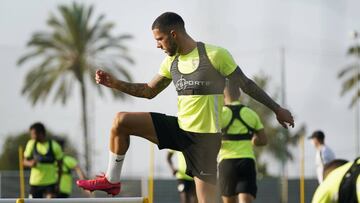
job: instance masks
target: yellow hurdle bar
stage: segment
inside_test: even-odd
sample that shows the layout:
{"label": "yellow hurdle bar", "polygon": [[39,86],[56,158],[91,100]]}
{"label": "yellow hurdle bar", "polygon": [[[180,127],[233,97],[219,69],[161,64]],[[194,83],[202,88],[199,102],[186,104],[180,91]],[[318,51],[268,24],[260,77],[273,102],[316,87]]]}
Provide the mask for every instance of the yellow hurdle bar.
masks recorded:
{"label": "yellow hurdle bar", "polygon": [[63,198],[43,199],[21,199],[23,198],[15,199],[0,199],[0,203],[148,203],[148,199],[147,198],[139,197],[131,197],[127,198]]}
{"label": "yellow hurdle bar", "polygon": [[20,198],[25,198],[25,192],[24,175],[23,158],[23,150],[22,146],[19,146],[18,150],[19,152],[19,171],[20,187]]}

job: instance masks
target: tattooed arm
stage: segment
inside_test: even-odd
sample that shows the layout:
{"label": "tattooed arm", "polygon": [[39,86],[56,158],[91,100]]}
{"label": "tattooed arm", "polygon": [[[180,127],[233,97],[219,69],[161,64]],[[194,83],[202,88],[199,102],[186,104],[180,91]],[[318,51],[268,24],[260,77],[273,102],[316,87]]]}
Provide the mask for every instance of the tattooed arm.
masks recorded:
{"label": "tattooed arm", "polygon": [[241,70],[238,66],[235,71],[231,74],[230,73],[229,79],[231,84],[229,85],[235,85],[240,87],[244,92],[252,97],[259,102],[263,104],[272,110],[276,115],[279,122],[283,127],[287,128],[287,124],[293,127],[294,127],[294,122],[293,118],[291,114],[288,110],[283,108],[278,104],[259,87],[250,79],[246,77],[246,76]]}
{"label": "tattooed arm", "polygon": [[111,88],[116,89],[127,94],[137,97],[152,99],[168,86],[171,82],[171,79],[158,75],[157,75],[148,83],[131,83],[118,80],[109,74],[104,71],[100,70],[96,71],[95,79],[97,83]]}

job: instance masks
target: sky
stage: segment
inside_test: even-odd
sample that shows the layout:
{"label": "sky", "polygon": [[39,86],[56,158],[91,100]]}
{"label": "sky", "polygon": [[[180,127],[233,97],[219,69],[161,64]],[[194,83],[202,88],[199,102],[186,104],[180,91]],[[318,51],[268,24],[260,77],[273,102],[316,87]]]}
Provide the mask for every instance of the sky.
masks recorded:
{"label": "sky", "polygon": [[[354,29],[360,30],[360,14],[357,10],[360,6],[360,2],[355,0],[346,0],[340,1],[284,0],[228,0],[222,1],[208,0],[186,1],[164,0],[153,1],[139,0],[89,0],[81,1],[95,6],[95,16],[105,13],[107,21],[115,22],[114,34],[132,34],[135,38],[126,43],[136,64],[127,67],[135,82],[146,82],[152,79],[158,71],[165,54],[157,48],[151,32],[151,25],[154,19],[163,12],[170,11],[177,12],[184,18],[187,31],[195,40],[217,45],[228,49],[245,74],[250,77],[262,72],[272,78],[269,94],[281,89],[281,49],[284,48],[286,105],[295,116],[296,127],[290,130],[295,132],[301,124],[306,124],[308,136],[313,130],[322,129],[326,135],[326,142],[334,151],[337,157],[352,160],[355,156],[354,132],[355,126],[354,111],[349,109],[350,96],[340,97],[341,83],[337,78],[337,73],[345,66],[355,60],[346,56],[346,49],[354,43],[349,34]],[[55,0],[51,1],[41,0],[24,1],[16,0],[2,0],[0,4],[0,68],[1,72],[0,89],[1,96],[0,103],[0,145],[8,135],[26,131],[31,123],[41,121],[53,132],[69,135],[70,140],[75,147],[82,149],[81,111],[78,85],[75,87],[71,98],[65,106],[52,102],[51,98],[33,107],[21,93],[24,77],[31,67],[28,63],[18,68],[16,64],[17,59],[28,51],[26,44],[34,32],[47,29],[45,22],[51,12],[57,14],[57,4],[71,4],[70,0]],[[102,98],[90,89],[91,140],[93,172],[105,171],[107,166],[109,133],[112,121],[116,113],[122,111],[150,111],[176,115],[176,91],[171,85],[153,100],[133,98],[122,101],[106,96]],[[148,176],[151,148],[149,142],[132,136],[130,148],[125,159],[123,176]],[[160,151],[155,148],[155,176],[161,178],[171,177],[170,171],[166,164],[166,151]],[[315,177],[315,149],[307,139],[305,145],[305,177]],[[299,176],[299,146],[292,148],[294,160],[287,165],[289,177]],[[279,163],[272,161],[270,172],[278,175]]]}

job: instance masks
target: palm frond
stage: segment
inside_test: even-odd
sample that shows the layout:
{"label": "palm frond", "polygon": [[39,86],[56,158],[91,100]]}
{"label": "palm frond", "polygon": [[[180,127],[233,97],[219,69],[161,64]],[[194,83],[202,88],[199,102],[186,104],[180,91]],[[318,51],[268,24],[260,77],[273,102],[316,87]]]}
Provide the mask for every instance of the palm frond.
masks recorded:
{"label": "palm frond", "polygon": [[56,31],[58,31],[63,32],[64,30],[64,25],[55,15],[51,13],[49,19],[47,21],[47,25],[48,25]]}
{"label": "palm frond", "polygon": [[46,49],[38,49],[25,55],[18,59],[17,64],[17,65],[21,65],[29,59],[34,58],[40,55],[44,54],[45,50]]}
{"label": "palm frond", "polygon": [[65,104],[71,93],[73,88],[73,80],[69,80],[63,79],[60,83],[58,88],[55,93],[55,95],[53,101],[54,103],[58,101],[61,101],[62,104]]}
{"label": "palm frond", "polygon": [[121,44],[116,44],[110,40],[100,45],[97,45],[99,46],[92,51],[97,52],[105,50],[114,49],[118,49],[123,51],[127,51],[127,47]]}
{"label": "palm frond", "polygon": [[349,55],[353,55],[359,57],[360,57],[360,45],[354,45],[356,46],[352,46],[348,49],[347,54]]}
{"label": "palm frond", "polygon": [[60,78],[65,77],[65,73],[67,70],[67,64],[65,63],[58,65],[52,65],[54,57],[49,57],[44,60],[41,64],[37,66],[37,68],[32,69],[27,75],[24,86],[22,90],[22,94],[28,94],[34,106],[41,97],[44,102],[55,82]]}
{"label": "palm frond", "polygon": [[123,59],[129,63],[130,64],[134,64],[135,62],[132,58],[127,55],[123,54],[119,55],[118,56],[119,59]]}
{"label": "palm frond", "polygon": [[349,107],[350,108],[354,107],[358,102],[360,96],[360,92],[358,89],[353,96],[350,104]]}
{"label": "palm frond", "polygon": [[[87,31],[88,36],[86,36],[90,39],[94,39],[96,41],[97,38],[93,36],[95,32],[96,33],[98,31],[98,27],[102,26],[101,25],[101,23],[105,17],[104,15],[100,15],[96,20],[93,26],[91,28],[91,25],[88,29],[88,33]],[[94,41],[89,41],[92,42]]]}
{"label": "palm frond", "polygon": [[357,75],[351,75],[353,76],[349,77],[343,81],[342,85],[341,96],[345,95],[346,93],[350,91],[355,87],[356,87],[356,84],[360,82],[359,79],[360,81],[360,74],[355,74]]}
{"label": "palm frond", "polygon": [[104,23],[100,25],[99,25],[92,35],[91,36],[90,40],[89,38],[89,43],[91,44],[97,42],[95,41],[104,40],[108,40],[108,39],[110,36],[109,32],[114,26],[114,24],[112,23]]}
{"label": "palm frond", "polygon": [[114,39],[116,40],[122,42],[120,41],[132,39],[134,38],[133,35],[129,34],[124,34],[119,36],[118,36]]}
{"label": "palm frond", "polygon": [[345,67],[340,71],[339,70],[338,77],[339,78],[341,78],[348,74],[350,74],[352,72],[357,71],[358,67],[359,69],[360,67],[359,68],[360,64],[352,64],[350,65],[349,65]]}
{"label": "palm frond", "polygon": [[80,29],[80,26],[81,14],[77,12],[80,10],[75,6],[72,7],[72,9],[66,6],[60,6],[59,9],[61,13],[62,18],[64,19],[64,23],[68,34],[75,49],[80,53],[83,49],[83,43],[82,43],[84,39],[82,38],[81,37],[83,30]]}
{"label": "palm frond", "polygon": [[61,43],[57,43],[56,39],[55,41],[52,34],[46,33],[39,33],[41,32],[33,34],[33,35],[31,39],[28,43],[27,45],[30,47],[33,47],[39,50],[41,50],[45,51],[45,48],[47,53],[50,52],[60,52],[64,51],[64,48]]}

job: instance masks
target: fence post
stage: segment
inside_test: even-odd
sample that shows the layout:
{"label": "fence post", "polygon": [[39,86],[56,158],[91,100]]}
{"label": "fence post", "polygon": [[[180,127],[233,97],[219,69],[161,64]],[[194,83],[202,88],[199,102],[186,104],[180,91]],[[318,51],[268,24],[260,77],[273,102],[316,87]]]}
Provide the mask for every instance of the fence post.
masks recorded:
{"label": "fence post", "polygon": [[2,172],[0,172],[0,198],[2,198]]}
{"label": "fence post", "polygon": [[23,158],[23,151],[22,146],[19,146],[19,150],[18,148],[19,154],[19,171],[20,187],[20,198],[25,198],[25,194],[24,179],[24,175]]}
{"label": "fence post", "polygon": [[149,180],[148,195],[148,199],[149,203],[153,203],[154,196],[154,144],[151,143],[150,148],[150,161]]}

